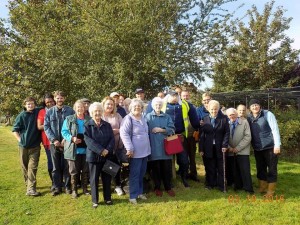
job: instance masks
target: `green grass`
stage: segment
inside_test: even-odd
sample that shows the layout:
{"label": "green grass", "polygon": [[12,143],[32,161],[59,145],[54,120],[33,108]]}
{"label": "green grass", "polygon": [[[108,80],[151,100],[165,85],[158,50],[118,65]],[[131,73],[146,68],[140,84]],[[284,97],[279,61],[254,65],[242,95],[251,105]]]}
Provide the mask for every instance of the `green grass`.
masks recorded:
{"label": "green grass", "polygon": [[[299,202],[300,198],[300,164],[279,160],[279,184],[276,192],[278,200],[271,201],[256,193],[256,201],[249,201],[246,194],[241,191],[237,192],[230,190],[225,194],[215,190],[209,191],[204,189],[203,183],[204,179],[204,173],[201,159],[197,157],[198,170],[200,175],[201,183],[190,182],[191,188],[185,189],[178,179],[175,183],[176,198],[172,198],[165,194],[160,199],[152,193],[148,194],[149,199],[135,206],[128,203],[128,196],[119,197],[114,193],[112,197],[114,202],[114,206],[106,206],[102,204],[96,209],[92,209],[90,196],[81,196],[74,200],[68,195],[63,194],[52,198],[50,191],[50,181],[47,173],[46,156],[42,149],[37,178],[38,191],[42,192],[42,196],[34,198],[25,195],[25,189],[18,157],[17,143],[11,132],[11,128],[0,126],[0,224],[108,224],[223,224],[299,224],[300,212]],[[256,189],[255,167],[253,157],[251,159],[254,188]],[[279,200],[279,196],[285,197],[283,201]],[[100,190],[100,200],[102,200],[102,194]],[[228,199],[233,197],[232,201]]]}

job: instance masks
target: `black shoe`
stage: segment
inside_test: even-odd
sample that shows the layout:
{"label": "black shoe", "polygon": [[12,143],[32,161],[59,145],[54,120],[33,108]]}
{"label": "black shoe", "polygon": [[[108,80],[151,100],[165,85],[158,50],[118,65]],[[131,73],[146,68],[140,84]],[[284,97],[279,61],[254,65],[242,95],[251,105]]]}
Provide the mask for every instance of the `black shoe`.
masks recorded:
{"label": "black shoe", "polygon": [[104,204],[109,205],[113,205],[113,202],[110,200],[108,200],[104,202],[106,203]]}
{"label": "black shoe", "polygon": [[188,179],[192,180],[196,182],[200,182],[200,181],[196,175],[190,175],[189,174]]}
{"label": "black shoe", "polygon": [[60,194],[61,194],[61,189],[55,189],[57,188],[53,189],[52,194],[52,196],[56,196]]}
{"label": "black shoe", "polygon": [[182,182],[185,188],[186,186],[186,188],[190,187],[190,186],[185,178],[182,178]]}

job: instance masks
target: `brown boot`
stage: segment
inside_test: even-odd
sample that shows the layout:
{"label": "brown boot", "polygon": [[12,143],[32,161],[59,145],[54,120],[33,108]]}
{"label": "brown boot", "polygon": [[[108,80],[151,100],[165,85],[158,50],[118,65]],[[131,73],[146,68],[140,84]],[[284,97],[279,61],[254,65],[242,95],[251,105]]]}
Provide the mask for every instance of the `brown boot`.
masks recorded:
{"label": "brown boot", "polygon": [[76,176],[75,174],[75,176],[71,176],[71,180],[72,194],[72,198],[74,198],[74,199],[78,197],[77,187]]}
{"label": "brown boot", "polygon": [[263,194],[264,193],[268,192],[267,191],[268,185],[267,181],[262,180],[258,180],[259,182],[259,188],[258,192]]}
{"label": "brown boot", "polygon": [[277,183],[268,183],[268,189],[266,195],[269,196],[273,196],[275,192],[276,184]]}

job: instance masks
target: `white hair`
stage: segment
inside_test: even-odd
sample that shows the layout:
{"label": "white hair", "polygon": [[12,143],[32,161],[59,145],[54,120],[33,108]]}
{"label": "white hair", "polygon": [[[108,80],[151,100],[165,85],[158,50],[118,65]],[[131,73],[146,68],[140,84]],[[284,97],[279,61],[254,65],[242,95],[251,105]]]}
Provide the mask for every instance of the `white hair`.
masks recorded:
{"label": "white hair", "polygon": [[95,102],[91,104],[89,108],[89,111],[90,115],[93,115],[93,113],[98,107],[100,110],[102,115],[103,111],[103,108],[101,103],[99,102]]}
{"label": "white hair", "polygon": [[163,99],[160,98],[160,97],[157,97],[153,98],[153,99],[151,103],[152,108],[154,109],[154,108],[156,104],[160,104],[163,105]]}
{"label": "white hair", "polygon": [[234,113],[235,114],[237,115],[237,110],[234,108],[228,108],[226,111],[226,115],[229,116],[229,115]]}
{"label": "white hair", "polygon": [[220,103],[218,101],[214,100],[210,100],[208,104],[208,108],[210,108],[212,106],[217,106],[218,109],[220,109]]}

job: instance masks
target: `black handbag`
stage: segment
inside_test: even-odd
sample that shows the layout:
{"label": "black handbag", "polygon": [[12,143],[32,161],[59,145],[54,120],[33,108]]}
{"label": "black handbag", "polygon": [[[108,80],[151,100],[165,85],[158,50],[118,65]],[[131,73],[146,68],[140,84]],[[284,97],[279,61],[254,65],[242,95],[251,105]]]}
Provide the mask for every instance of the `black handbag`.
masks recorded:
{"label": "black handbag", "polygon": [[112,176],[113,177],[115,177],[118,172],[120,168],[120,166],[119,165],[115,163],[110,160],[106,159],[106,161],[104,165],[103,166],[102,171]]}

